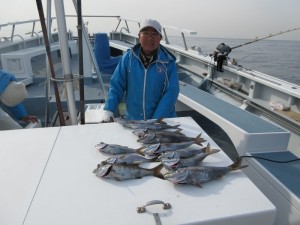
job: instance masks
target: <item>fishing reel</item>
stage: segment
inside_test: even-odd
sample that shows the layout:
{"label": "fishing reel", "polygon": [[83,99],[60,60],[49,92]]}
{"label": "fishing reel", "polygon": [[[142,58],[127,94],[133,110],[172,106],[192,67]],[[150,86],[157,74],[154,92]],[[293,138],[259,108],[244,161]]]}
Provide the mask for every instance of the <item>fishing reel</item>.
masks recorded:
{"label": "fishing reel", "polygon": [[223,42],[216,47],[216,49],[213,54],[210,54],[211,57],[213,57],[215,62],[217,62],[217,71],[223,72],[223,70],[222,68],[224,60],[227,60],[228,56],[232,49],[232,48],[227,45],[226,46]]}

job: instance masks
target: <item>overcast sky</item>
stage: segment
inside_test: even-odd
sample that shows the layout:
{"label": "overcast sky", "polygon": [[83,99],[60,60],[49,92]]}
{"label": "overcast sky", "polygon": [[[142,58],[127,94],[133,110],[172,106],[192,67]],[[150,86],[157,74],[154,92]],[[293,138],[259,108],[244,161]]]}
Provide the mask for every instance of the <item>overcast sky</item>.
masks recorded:
{"label": "overcast sky", "polygon": [[[83,14],[96,15],[118,15],[127,18],[139,20],[146,18],[151,18],[159,20],[162,25],[170,26],[174,26],[197,31],[199,36],[204,37],[235,38],[244,38],[253,39],[257,37],[263,37],[267,35],[300,27],[300,0],[146,0],[82,0],[82,8]],[[1,0],[0,6],[1,10],[0,19],[0,24],[25,19],[39,19],[35,0]],[[277,36],[276,39],[300,40],[300,29],[289,33]],[[64,0],[66,14],[74,14],[74,8],[72,0]],[[46,6],[46,1],[43,0],[43,5]]]}

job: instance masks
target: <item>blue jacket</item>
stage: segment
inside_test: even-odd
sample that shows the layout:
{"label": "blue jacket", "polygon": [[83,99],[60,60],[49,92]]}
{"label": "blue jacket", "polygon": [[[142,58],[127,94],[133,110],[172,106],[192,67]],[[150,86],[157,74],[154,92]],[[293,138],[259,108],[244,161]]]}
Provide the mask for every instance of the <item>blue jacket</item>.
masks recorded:
{"label": "blue jacket", "polygon": [[[8,72],[1,70],[0,71],[0,97],[4,91],[11,81],[16,81],[16,79],[14,75],[8,73]],[[13,107],[7,107],[16,118],[16,119],[20,119],[25,116],[27,115],[27,113],[22,103],[19,104]]]}
{"label": "blue jacket", "polygon": [[140,120],[175,117],[176,116],[175,105],[179,92],[179,86],[178,75],[176,65],[176,58],[161,45],[159,47],[156,59],[145,70],[145,68],[140,59],[140,45],[139,43],[125,53],[113,74],[110,84],[110,88],[104,109],[113,112],[115,112],[119,104],[122,100],[125,93],[126,111],[126,117],[129,119]]}

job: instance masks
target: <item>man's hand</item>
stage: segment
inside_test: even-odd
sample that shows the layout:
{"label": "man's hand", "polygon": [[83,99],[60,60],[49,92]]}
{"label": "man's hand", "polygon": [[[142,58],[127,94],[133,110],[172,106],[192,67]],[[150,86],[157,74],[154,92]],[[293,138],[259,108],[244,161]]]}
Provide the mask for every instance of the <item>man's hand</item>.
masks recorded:
{"label": "man's hand", "polygon": [[101,110],[100,113],[100,122],[111,122],[111,118],[113,118],[113,113],[111,111],[105,110]]}

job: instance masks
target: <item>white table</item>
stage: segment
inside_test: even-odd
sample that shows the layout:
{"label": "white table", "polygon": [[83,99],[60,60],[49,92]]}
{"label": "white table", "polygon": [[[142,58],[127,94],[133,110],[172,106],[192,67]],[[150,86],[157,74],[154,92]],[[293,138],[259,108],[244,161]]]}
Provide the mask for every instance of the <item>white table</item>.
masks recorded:
{"label": "white table", "polygon": [[[152,177],[145,177],[141,179],[122,181],[118,181],[99,178],[92,173],[97,164],[108,157],[95,149],[95,145],[101,141],[111,144],[118,144],[136,148],[142,146],[136,142],[137,137],[132,134],[131,130],[115,123],[90,125],[61,127],[50,157],[35,195],[33,199],[23,225],[64,225],[68,224],[77,225],[87,224],[91,225],[106,224],[141,224],[150,225],[155,224],[152,212],[159,212],[162,224],[182,224],[247,225],[260,224],[269,225],[273,224],[276,210],[271,203],[241,171],[232,172],[220,179],[204,184],[202,188],[189,185],[175,185],[167,181]],[[196,137],[200,132],[215,149],[217,146],[190,117],[166,120],[171,124],[180,123],[186,135]],[[233,163],[222,151],[206,158],[203,164],[219,166],[226,166]],[[163,210],[160,204],[147,208],[147,212],[141,214],[137,213],[137,208],[152,200],[161,200],[171,204],[172,208],[168,210]]]}
{"label": "white table", "polygon": [[47,129],[28,129],[24,130],[0,131],[0,225],[17,225],[22,224],[35,193],[54,144],[60,128],[49,128]]}

